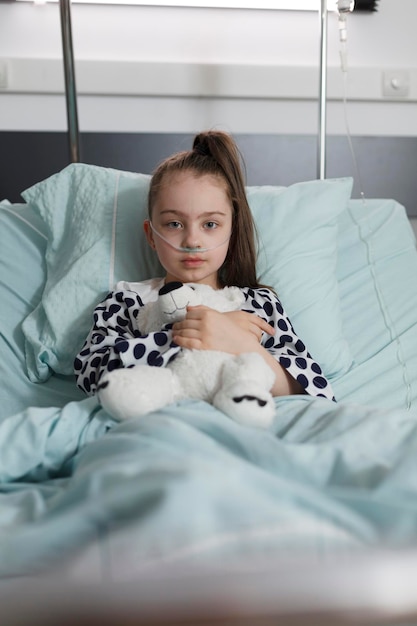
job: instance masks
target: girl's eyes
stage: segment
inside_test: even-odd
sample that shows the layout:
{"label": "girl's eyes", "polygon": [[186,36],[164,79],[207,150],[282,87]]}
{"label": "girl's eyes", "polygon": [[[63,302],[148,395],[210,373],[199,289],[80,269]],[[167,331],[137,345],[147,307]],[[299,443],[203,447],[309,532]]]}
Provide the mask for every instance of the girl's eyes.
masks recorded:
{"label": "girl's eyes", "polygon": [[[166,224],[166,227],[174,230],[183,228],[183,226],[180,222],[176,221],[171,221]],[[209,221],[205,223],[204,223],[203,227],[208,230],[216,229],[218,227],[218,223],[214,221]]]}
{"label": "girl's eyes", "polygon": [[166,226],[171,229],[178,229],[182,226],[180,222],[176,221],[171,221],[173,222],[169,222]]}

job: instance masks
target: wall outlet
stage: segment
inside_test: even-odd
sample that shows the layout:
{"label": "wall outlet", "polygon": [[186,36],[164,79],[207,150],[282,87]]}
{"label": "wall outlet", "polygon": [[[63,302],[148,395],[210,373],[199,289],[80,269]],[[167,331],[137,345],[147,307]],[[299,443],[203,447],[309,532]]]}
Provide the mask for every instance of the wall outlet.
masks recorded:
{"label": "wall outlet", "polygon": [[7,88],[8,84],[8,65],[6,61],[4,60],[0,60],[0,89],[4,89]]}
{"label": "wall outlet", "polygon": [[406,98],[410,92],[410,72],[406,70],[384,70],[382,76],[382,94],[384,97],[397,98]]}

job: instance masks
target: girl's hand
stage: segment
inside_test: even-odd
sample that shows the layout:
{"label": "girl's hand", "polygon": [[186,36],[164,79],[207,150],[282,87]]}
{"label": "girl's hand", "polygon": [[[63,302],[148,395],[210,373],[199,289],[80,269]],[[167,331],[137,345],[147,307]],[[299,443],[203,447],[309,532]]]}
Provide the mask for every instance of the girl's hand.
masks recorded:
{"label": "girl's hand", "polygon": [[242,311],[235,311],[222,313],[208,307],[201,305],[187,308],[187,314],[184,320],[173,325],[173,339],[178,346],[189,349],[212,350],[222,351],[234,354],[259,350],[259,345],[263,332],[274,335],[274,329],[265,321],[255,314]]}
{"label": "girl's hand", "polygon": [[260,343],[263,331],[272,336],[276,333],[270,325],[255,314],[239,311],[221,313],[202,305],[194,307],[188,307],[185,320],[173,324],[173,339],[178,346],[189,349],[216,350],[236,354],[247,352],[256,352],[262,355],[275,373],[275,381],[271,390],[272,396],[278,396],[304,393],[301,386]]}

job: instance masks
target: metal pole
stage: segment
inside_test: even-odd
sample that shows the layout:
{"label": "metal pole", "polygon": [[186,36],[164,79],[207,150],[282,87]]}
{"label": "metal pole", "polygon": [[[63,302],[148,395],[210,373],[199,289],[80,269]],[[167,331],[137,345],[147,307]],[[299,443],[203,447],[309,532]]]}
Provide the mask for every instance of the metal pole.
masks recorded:
{"label": "metal pole", "polygon": [[68,136],[71,162],[78,163],[80,159],[79,146],[79,137],[76,88],[75,77],[74,59],[72,41],[71,18],[71,11],[70,0],[59,0],[61,23],[63,54],[66,102],[68,129]]}
{"label": "metal pole", "polygon": [[318,153],[317,157],[318,161],[318,178],[322,180],[326,178],[326,117],[327,95],[327,6],[327,0],[321,0],[320,15],[320,82],[319,105],[319,118],[318,141]]}

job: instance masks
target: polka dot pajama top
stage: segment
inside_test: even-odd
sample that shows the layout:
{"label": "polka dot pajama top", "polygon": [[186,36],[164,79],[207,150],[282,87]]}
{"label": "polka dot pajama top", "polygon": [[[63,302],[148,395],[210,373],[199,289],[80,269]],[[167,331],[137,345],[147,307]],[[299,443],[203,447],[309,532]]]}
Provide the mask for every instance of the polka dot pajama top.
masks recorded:
{"label": "polka dot pajama top", "polygon": [[[171,324],[164,325],[159,332],[143,334],[137,326],[136,321],[139,310],[146,303],[156,300],[164,279],[159,278],[136,283],[121,282],[116,285],[114,290],[94,309],[94,324],[81,350],[75,359],[74,366],[78,386],[89,395],[94,395],[101,378],[105,373],[121,367],[132,367],[138,364],[145,364],[161,367],[165,366],[182,350],[172,340]],[[259,315],[275,329],[274,337],[263,333],[261,343],[304,389],[306,393],[312,396],[319,396],[334,400],[333,392],[330,384],[323,374],[320,366],[309,354],[304,344],[297,336],[277,296],[268,288],[240,288],[246,299],[242,310]]]}

